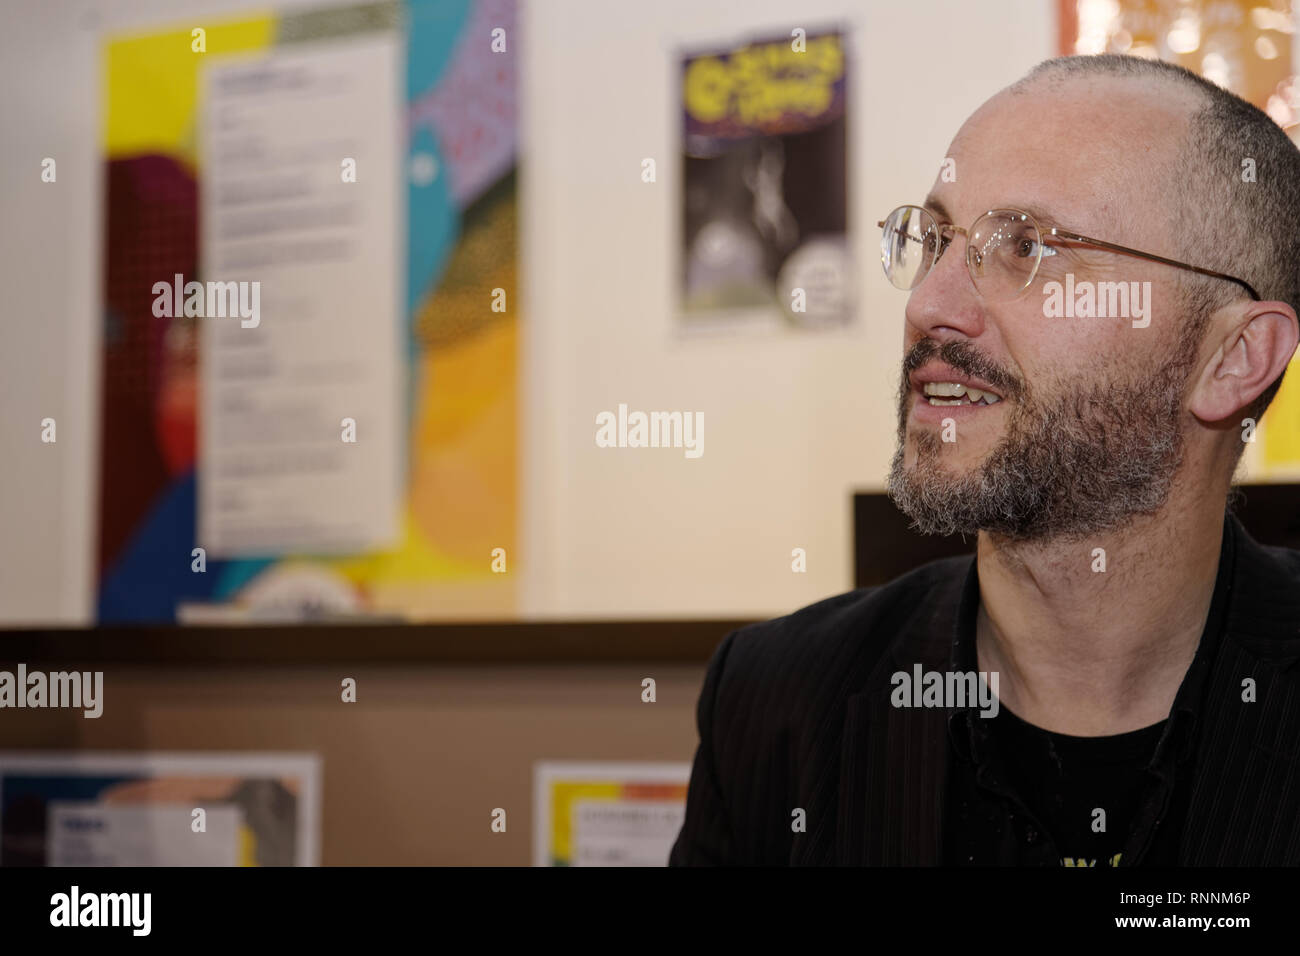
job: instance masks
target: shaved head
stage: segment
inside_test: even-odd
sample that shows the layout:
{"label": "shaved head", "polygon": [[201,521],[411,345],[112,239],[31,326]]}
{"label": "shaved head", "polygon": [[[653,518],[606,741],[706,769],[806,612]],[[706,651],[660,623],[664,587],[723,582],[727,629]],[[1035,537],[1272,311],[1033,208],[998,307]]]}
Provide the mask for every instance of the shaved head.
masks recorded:
{"label": "shaved head", "polygon": [[[1161,195],[1172,246],[1169,256],[1249,281],[1264,299],[1282,300],[1300,311],[1300,152],[1271,117],[1247,101],[1182,67],[1158,60],[1106,54],[1062,57],[1044,61],[1004,92],[1013,97],[1024,97],[1045,89],[1059,93],[1071,87],[1112,86],[1120,100],[1141,96],[1161,98],[1182,121],[1165,130],[1150,131],[1157,142],[1162,132],[1174,147],[1165,160],[1155,160],[1160,171],[1146,182]],[[1187,334],[1199,341],[1213,312],[1239,293],[1234,285],[1186,271],[1177,276],[1187,304]],[[1281,375],[1248,410],[1258,420],[1275,396],[1282,382]],[[1152,149],[1152,142],[1140,142],[1127,149]]]}

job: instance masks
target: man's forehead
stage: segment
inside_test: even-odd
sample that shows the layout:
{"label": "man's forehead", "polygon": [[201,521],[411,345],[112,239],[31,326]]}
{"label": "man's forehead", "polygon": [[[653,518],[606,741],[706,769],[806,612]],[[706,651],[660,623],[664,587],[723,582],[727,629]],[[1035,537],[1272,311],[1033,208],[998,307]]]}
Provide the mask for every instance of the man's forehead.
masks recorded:
{"label": "man's forehead", "polygon": [[[927,203],[947,220],[964,225],[990,208],[1011,207],[1027,211],[1042,223],[1083,231],[1114,228],[1123,223],[1130,238],[1153,238],[1163,233],[1168,212],[1162,205],[1169,192],[1152,188],[1153,179],[1172,176],[1180,136],[1190,105],[1180,96],[1174,103],[1160,98],[1159,91],[1129,83],[1079,83],[1014,94],[1003,91],[980,107],[961,128],[948,150],[956,177],[938,177]],[[1135,225],[1134,220],[1147,220],[1148,226]]]}
{"label": "man's forehead", "polygon": [[969,228],[980,215],[995,209],[1010,209],[1028,213],[1042,229],[1058,228],[1119,242],[1163,244],[1166,229],[1162,212],[1154,204],[1146,216],[1124,197],[1090,191],[1075,184],[1049,188],[1028,188],[1027,184],[985,184],[937,183],[921,204],[942,222]]}

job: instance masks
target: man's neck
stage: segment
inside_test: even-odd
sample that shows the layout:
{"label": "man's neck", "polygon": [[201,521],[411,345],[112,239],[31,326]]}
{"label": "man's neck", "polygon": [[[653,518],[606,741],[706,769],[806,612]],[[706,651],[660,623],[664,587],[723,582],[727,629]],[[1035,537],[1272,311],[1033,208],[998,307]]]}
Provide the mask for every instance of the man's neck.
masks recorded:
{"label": "man's neck", "polygon": [[998,672],[1000,702],[1027,722],[1054,732],[1078,736],[1108,736],[1146,727],[1165,719],[1200,642],[1213,595],[1223,534],[1223,507],[1209,502],[1171,502],[1160,513],[1085,540],[1013,543],[980,533],[977,554],[981,602],[976,626],[979,670]]}

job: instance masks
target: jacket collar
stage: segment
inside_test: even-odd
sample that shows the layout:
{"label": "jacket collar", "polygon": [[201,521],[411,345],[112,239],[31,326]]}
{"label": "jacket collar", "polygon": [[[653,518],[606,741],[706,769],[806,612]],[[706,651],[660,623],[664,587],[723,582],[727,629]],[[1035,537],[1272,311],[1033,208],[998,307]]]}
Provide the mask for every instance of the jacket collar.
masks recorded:
{"label": "jacket collar", "polygon": [[973,557],[954,564],[957,573],[948,576],[937,589],[927,594],[916,623],[893,640],[866,682],[865,689],[848,699],[842,741],[839,816],[839,862],[849,865],[935,865],[941,862],[942,800],[947,778],[947,712],[941,708],[895,708],[891,703],[892,675],[900,670],[910,673],[918,662],[924,670],[941,670],[947,666],[954,611],[975,564]]}

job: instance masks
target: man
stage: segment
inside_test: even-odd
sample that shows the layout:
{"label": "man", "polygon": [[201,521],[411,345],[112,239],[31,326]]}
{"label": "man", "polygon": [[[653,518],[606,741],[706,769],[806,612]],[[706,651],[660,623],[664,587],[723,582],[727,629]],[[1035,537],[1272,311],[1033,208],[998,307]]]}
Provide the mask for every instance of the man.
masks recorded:
{"label": "man", "polygon": [[884,220],[883,261],[891,282],[907,291],[897,453],[888,484],[894,501],[923,533],[977,533],[977,556],[933,562],[882,587],[855,591],[728,635],[710,662],[698,707],[699,737],[683,827],[671,853],[671,864],[1300,865],[1300,553],[1256,544],[1226,507],[1244,442],[1276,392],[1300,335],[1300,154],[1266,114],[1184,70],[1164,63],[1103,55],[1050,60],[984,104],[959,130],[924,208],[903,206]]}

